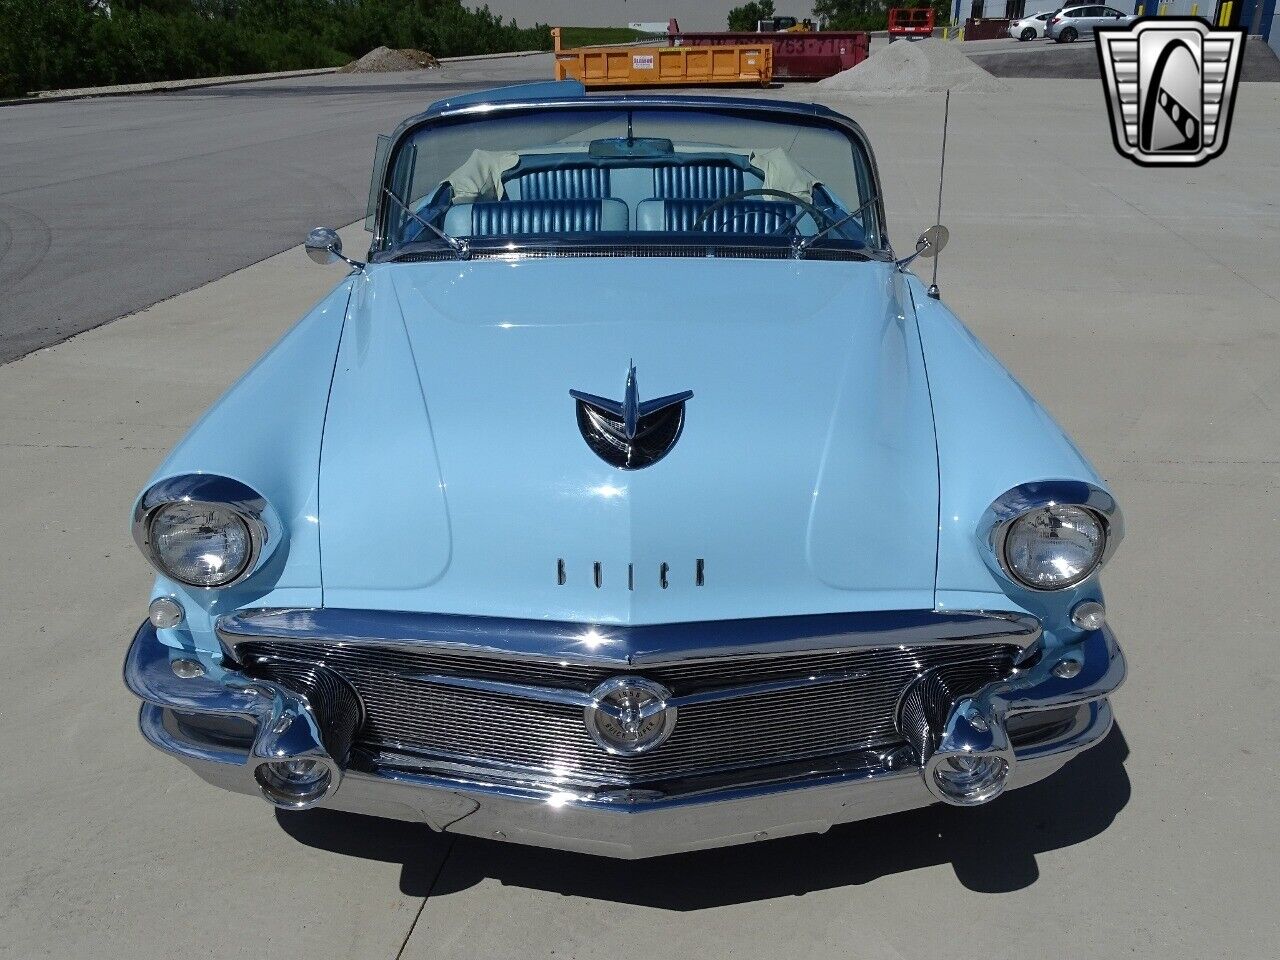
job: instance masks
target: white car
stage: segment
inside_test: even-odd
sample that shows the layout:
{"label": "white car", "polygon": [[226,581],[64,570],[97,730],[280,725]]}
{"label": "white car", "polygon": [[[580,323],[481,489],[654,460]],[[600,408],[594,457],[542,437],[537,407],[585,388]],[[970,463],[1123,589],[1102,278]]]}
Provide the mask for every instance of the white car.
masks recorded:
{"label": "white car", "polygon": [[1026,41],[1044,37],[1048,19],[1053,15],[1053,11],[1046,11],[1019,19],[1010,21],[1007,30],[1009,36],[1021,40]]}
{"label": "white car", "polygon": [[1074,5],[1055,12],[1050,17],[1046,26],[1046,35],[1059,43],[1071,43],[1083,36],[1091,36],[1097,26],[1125,26],[1138,18],[1107,6],[1095,5],[1086,6]]}

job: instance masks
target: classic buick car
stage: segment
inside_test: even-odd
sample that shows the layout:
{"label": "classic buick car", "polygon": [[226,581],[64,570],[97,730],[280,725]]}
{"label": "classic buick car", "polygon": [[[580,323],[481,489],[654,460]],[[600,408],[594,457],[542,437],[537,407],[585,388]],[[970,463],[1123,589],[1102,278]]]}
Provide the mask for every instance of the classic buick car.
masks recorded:
{"label": "classic buick car", "polygon": [[[1121,515],[1106,486],[1052,419],[890,248],[874,154],[856,122],[818,105],[712,97],[598,96],[570,83],[510,88],[438,102],[381,142],[372,181],[367,262],[347,258],[335,231],[317,228],[306,242],[313,260],[348,263],[352,270],[203,417],[154,475],[133,509],[133,537],[159,575],[124,668],[146,738],[212,783],[293,811],[320,806],[426,823],[438,830],[629,858],[791,835],[933,803],[974,806],[1049,775],[1106,735],[1125,662],[1106,621],[1098,573],[1122,536]],[[933,227],[915,254],[937,253],[946,234]]]}

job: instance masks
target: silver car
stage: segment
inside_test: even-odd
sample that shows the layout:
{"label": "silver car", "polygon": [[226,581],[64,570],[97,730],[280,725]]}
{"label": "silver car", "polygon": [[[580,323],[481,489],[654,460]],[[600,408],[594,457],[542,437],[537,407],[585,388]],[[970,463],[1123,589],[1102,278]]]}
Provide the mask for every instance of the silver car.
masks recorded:
{"label": "silver car", "polygon": [[1060,43],[1071,43],[1083,36],[1091,36],[1097,26],[1123,26],[1137,18],[1110,7],[1101,5],[1090,5],[1065,8],[1052,14],[1047,22],[1046,35]]}
{"label": "silver car", "polygon": [[1008,36],[1023,41],[1027,41],[1045,36],[1047,22],[1055,13],[1047,11],[1010,21],[1007,30]]}

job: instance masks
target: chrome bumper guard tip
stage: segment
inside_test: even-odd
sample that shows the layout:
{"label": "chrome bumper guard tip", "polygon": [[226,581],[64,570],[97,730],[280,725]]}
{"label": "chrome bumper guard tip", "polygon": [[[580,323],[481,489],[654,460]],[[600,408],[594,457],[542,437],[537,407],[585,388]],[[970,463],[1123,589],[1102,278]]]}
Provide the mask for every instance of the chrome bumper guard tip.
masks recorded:
{"label": "chrome bumper guard tip", "polygon": [[[129,690],[145,702],[138,721],[144,737],[155,746],[190,761],[230,764],[247,767],[264,799],[280,808],[302,810],[336,794],[363,714],[358,698],[342,678],[320,666],[292,673],[289,687],[272,679],[250,678],[229,670],[216,678],[209,675],[178,677],[171,665],[174,660],[190,655],[162,644],[150,622],[144,622],[137,632],[125,662],[124,681]],[[186,739],[166,722],[166,711],[178,717],[200,715],[242,720],[256,730],[247,752]]]}
{"label": "chrome bumper guard tip", "polygon": [[[278,806],[296,810],[316,806],[424,822],[438,830],[623,858],[647,857],[824,830],[833,825],[943,802],[964,807],[989,801],[1004,791],[1041,780],[1105,737],[1113,722],[1107,697],[1124,681],[1126,662],[1109,628],[1085,634],[1077,644],[1044,652],[1028,666],[967,696],[953,699],[923,676],[903,695],[898,725],[916,753],[916,765],[900,756],[865,756],[824,766],[816,762],[790,778],[669,795],[645,791],[618,791],[596,794],[557,790],[539,784],[444,776],[385,763],[365,762],[349,768],[348,755],[362,719],[359,700],[341,678],[320,668],[284,683],[216,669],[201,677],[179,678],[169,662],[191,654],[164,646],[148,622],[136,634],[125,664],[125,685],[143,701],[140,730],[151,744],[181,759],[210,783],[239,792],[257,794]],[[281,762],[324,783],[315,795],[280,792],[262,772]],[[205,736],[183,721],[191,716],[210,723],[224,718],[241,722],[246,732],[242,744]],[[1031,714],[1046,711],[1068,716],[1060,722],[1036,726]],[[1073,662],[1070,670],[1056,669],[1065,659]]]}
{"label": "chrome bumper guard tip", "polygon": [[1123,683],[1127,664],[1109,627],[1086,633],[1076,644],[1041,652],[1039,658],[1006,679],[993,682],[971,696],[952,698],[939,678],[928,673],[915,682],[903,698],[898,725],[916,751],[925,786],[936,799],[952,805],[974,806],[991,801],[1005,791],[1019,757],[1008,734],[1008,719],[1024,714],[1084,705],[1106,697]]}

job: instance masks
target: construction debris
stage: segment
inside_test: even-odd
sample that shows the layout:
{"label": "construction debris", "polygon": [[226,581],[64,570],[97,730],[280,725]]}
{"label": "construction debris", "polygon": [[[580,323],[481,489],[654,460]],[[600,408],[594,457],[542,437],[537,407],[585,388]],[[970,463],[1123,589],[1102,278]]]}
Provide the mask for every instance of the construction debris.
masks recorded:
{"label": "construction debris", "polygon": [[383,46],[373,50],[359,59],[340,68],[338,73],[385,73],[437,68],[441,65],[429,52],[413,49],[394,49]]}
{"label": "construction debris", "polygon": [[899,96],[947,90],[996,91],[1003,89],[1002,82],[978,66],[961,51],[962,43],[932,38],[916,41],[896,41],[881,47],[860,64],[820,81],[814,85],[814,94],[820,96],[845,94]]}

